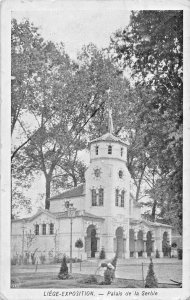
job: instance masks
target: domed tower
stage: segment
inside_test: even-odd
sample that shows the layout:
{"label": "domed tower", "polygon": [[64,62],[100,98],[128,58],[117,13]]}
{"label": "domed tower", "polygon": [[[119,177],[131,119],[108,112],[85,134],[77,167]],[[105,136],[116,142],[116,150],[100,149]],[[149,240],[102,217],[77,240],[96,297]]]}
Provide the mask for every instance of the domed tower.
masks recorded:
{"label": "domed tower", "polygon": [[[114,249],[118,245],[114,246],[114,240],[116,237],[116,230],[121,227],[122,236],[126,235],[129,225],[129,199],[130,175],[126,165],[127,157],[127,144],[117,137],[113,135],[113,127],[111,111],[109,109],[109,118],[108,133],[90,142],[90,165],[86,173],[86,193],[85,210],[90,213],[104,218],[104,224],[102,233],[104,237],[103,247],[107,248],[107,245],[109,245],[110,257],[114,255]],[[113,245],[113,249],[110,248],[110,241]]]}

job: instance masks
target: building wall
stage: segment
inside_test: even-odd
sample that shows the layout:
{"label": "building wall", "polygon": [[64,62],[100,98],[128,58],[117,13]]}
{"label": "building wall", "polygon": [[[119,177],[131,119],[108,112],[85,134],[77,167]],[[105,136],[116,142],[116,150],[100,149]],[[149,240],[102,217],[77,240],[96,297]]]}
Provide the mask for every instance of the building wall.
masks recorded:
{"label": "building wall", "polygon": [[76,210],[83,210],[84,208],[84,206],[85,196],[81,196],[79,197],[75,197],[62,199],[52,200],[50,202],[50,212],[54,212],[52,213],[59,212],[64,212],[65,210],[65,201],[69,201],[73,203],[74,207],[78,209]]}
{"label": "building wall", "polygon": [[[90,148],[90,162],[95,159],[104,158],[110,158],[110,156],[114,159],[118,159],[123,161],[126,162],[127,160],[127,146],[118,142],[100,141],[96,142],[91,143]],[[112,147],[112,154],[108,154],[108,146],[111,145]],[[98,156],[96,153],[96,146],[98,146]],[[121,157],[121,148],[123,148],[123,154]]]}
{"label": "building wall", "polygon": [[[90,212],[96,215],[105,216],[111,216],[119,214],[127,215],[129,208],[129,193],[130,175],[126,166],[126,147],[119,144],[113,143],[102,142],[95,144],[91,145],[91,163],[85,175],[86,183],[86,194],[85,209]],[[104,190],[104,207],[92,206],[92,197],[91,192],[92,188],[99,189],[101,186]],[[115,191],[118,187],[120,191],[125,189],[125,207],[115,207]],[[100,177],[96,177],[94,173],[95,169],[100,169],[101,174]],[[107,154],[108,145],[112,145],[112,154]],[[94,148],[97,144],[99,148],[98,156],[97,154],[96,156]],[[118,172],[123,171],[123,179],[119,178]],[[120,150],[122,146],[124,152],[121,158]]]}
{"label": "building wall", "polygon": [[[162,254],[162,244],[163,232],[168,231],[168,239],[171,241],[171,229],[162,227],[154,228],[143,225],[134,225],[134,235],[137,240],[138,230],[143,230],[143,240],[135,242],[132,240],[130,245],[129,229],[130,229],[129,219],[133,218],[140,221],[140,208],[134,205],[133,201],[130,200],[130,175],[126,165],[127,147],[119,143],[100,142],[92,143],[90,149],[91,163],[85,174],[86,182],[86,195],[84,196],[63,199],[51,200],[50,212],[61,212],[65,211],[65,201],[71,201],[76,209],[80,211],[85,211],[101,218],[84,217],[80,216],[72,218],[72,246],[73,250],[72,257],[78,257],[80,254],[84,260],[87,254],[85,247],[87,241],[89,244],[89,237],[87,237],[87,228],[92,225],[95,227],[98,247],[98,252],[104,246],[107,258],[113,258],[115,254],[117,245],[119,238],[116,233],[118,229],[122,229],[123,258],[129,258],[130,247],[135,248],[133,244],[137,243],[137,250],[142,248],[146,239],[146,233],[151,230],[154,243],[153,254],[157,249]],[[70,257],[71,227],[71,218],[57,219],[52,216],[45,213],[41,213],[28,221],[24,223],[24,233],[23,230],[23,221],[12,222],[12,254],[23,252],[23,247],[25,252],[34,252],[37,248],[38,252],[46,256],[46,260],[49,259],[49,252],[53,255],[61,255],[65,254]],[[99,188],[103,188],[104,192],[103,206],[92,206],[92,189],[96,189],[97,193]],[[116,189],[125,191],[124,207],[116,206],[115,201]],[[82,239],[84,246],[80,252],[75,246],[75,241],[80,238]],[[39,236],[34,234],[36,223],[40,226]],[[50,234],[49,229],[50,223],[54,223],[54,234]],[[46,235],[42,235],[42,224],[46,224]],[[100,169],[100,177],[96,177],[94,170]],[[108,146],[112,145],[112,154],[108,154]],[[98,146],[98,156],[95,151],[95,146]],[[119,171],[123,172],[122,179],[119,175]],[[121,157],[121,148],[123,148],[123,154]]]}

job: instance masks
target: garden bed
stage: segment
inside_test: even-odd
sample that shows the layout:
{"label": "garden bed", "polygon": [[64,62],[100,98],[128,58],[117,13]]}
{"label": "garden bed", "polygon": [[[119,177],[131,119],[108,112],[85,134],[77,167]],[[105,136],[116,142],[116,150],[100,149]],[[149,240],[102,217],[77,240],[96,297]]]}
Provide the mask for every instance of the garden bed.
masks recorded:
{"label": "garden bed", "polygon": [[[57,278],[57,274],[47,273],[13,273],[11,280],[12,284],[12,288],[28,288],[32,289],[39,288],[45,289],[46,288],[59,288],[63,289],[74,288],[143,288],[143,282],[139,280],[115,278],[111,285],[107,285],[99,284],[103,281],[103,277],[98,275],[96,277],[98,283],[82,283],[90,276],[85,274],[78,274],[76,273],[72,275],[72,278],[65,280],[60,280]],[[171,284],[159,284],[159,288],[176,288],[176,286]]]}

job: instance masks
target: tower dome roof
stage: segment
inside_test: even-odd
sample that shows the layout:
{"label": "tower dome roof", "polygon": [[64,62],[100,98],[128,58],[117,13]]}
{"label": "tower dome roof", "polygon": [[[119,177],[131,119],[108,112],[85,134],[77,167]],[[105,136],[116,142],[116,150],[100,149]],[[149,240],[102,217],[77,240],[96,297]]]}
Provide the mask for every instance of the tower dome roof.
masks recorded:
{"label": "tower dome roof", "polygon": [[90,143],[94,143],[102,141],[111,142],[118,142],[122,144],[127,145],[127,143],[123,141],[119,138],[113,135],[113,134],[109,132],[105,134],[100,137],[95,139],[91,141],[90,142]]}

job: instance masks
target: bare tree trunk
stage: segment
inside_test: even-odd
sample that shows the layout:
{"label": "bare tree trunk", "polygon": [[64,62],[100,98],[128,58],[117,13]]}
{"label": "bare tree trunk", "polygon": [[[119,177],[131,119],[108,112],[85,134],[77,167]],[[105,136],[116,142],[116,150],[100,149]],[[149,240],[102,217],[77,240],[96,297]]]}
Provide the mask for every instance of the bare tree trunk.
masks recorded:
{"label": "bare tree trunk", "polygon": [[47,175],[46,176],[46,194],[45,205],[45,209],[49,209],[50,205],[50,200],[49,202],[50,194],[51,179],[51,176]]}
{"label": "bare tree trunk", "polygon": [[138,201],[140,192],[141,184],[141,180],[138,184],[136,192],[136,201]]}
{"label": "bare tree trunk", "polygon": [[157,202],[155,199],[153,205],[152,209],[151,218],[153,222],[155,221],[156,211],[157,206]]}

